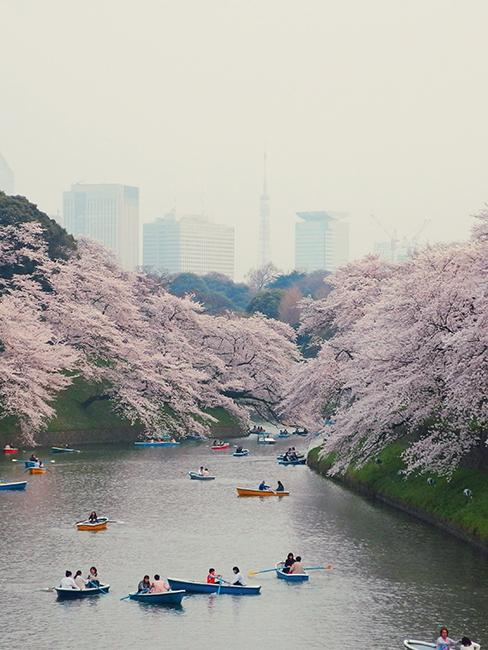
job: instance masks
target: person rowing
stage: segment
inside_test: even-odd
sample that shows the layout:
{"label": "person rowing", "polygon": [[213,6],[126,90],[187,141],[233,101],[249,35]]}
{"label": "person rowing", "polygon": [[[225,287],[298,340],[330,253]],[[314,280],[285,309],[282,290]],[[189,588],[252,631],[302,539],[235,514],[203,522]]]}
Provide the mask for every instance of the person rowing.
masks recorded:
{"label": "person rowing", "polygon": [[291,575],[292,574],[305,574],[305,570],[302,563],[301,558],[300,556],[296,556],[295,561],[290,568],[288,573]]}
{"label": "person rowing", "polygon": [[438,638],[436,642],[436,650],[449,650],[459,642],[454,640],[449,637],[449,632],[447,627],[443,626],[440,630]]}
{"label": "person rowing", "polygon": [[151,589],[151,584],[149,575],[145,574],[143,578],[138,584],[137,591],[139,593],[149,593]]}
{"label": "person rowing", "polygon": [[98,521],[98,517],[96,512],[94,511],[92,511],[89,516],[89,517],[88,521],[91,523],[97,523]]}
{"label": "person rowing", "polygon": [[100,586],[101,582],[97,570],[95,566],[91,566],[90,569],[89,573],[86,580],[86,587],[89,588],[97,588]]}
{"label": "person rowing", "polygon": [[163,593],[170,590],[170,589],[169,585],[164,582],[160,577],[159,574],[155,574],[153,582],[151,583],[151,587],[150,592],[153,593]]}
{"label": "person rowing", "polygon": [[210,568],[208,572],[206,580],[207,584],[215,584],[220,582],[222,578],[222,576],[215,573],[215,569],[214,568]]}
{"label": "person rowing", "polygon": [[260,484],[258,488],[261,491],[266,491],[270,489],[270,486],[267,485],[264,480],[260,483]]}
{"label": "person rowing", "polygon": [[243,449],[244,448],[240,445],[238,445],[236,449],[236,453],[242,453]]}

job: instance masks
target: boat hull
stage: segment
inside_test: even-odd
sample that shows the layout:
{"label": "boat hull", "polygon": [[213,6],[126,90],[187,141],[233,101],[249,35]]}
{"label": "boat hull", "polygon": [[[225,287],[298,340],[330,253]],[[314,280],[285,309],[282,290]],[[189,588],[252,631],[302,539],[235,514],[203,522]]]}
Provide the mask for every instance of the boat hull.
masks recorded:
{"label": "boat hull", "polygon": [[222,445],[211,446],[210,449],[214,451],[219,451],[226,450],[230,448],[230,444],[228,443],[226,443]]}
{"label": "boat hull", "polygon": [[19,450],[14,448],[10,448],[12,449],[3,449],[3,453],[8,455],[11,454],[17,454]]}
{"label": "boat hull", "polygon": [[172,590],[184,590],[189,593],[207,594],[212,593],[216,593],[232,595],[259,595],[262,586],[240,586],[212,584],[201,582],[185,581],[168,578],[168,583]]}
{"label": "boat hull", "polygon": [[215,478],[215,476],[202,476],[195,472],[189,472],[189,475],[190,479],[195,480],[207,481],[216,479]]}
{"label": "boat hull", "polygon": [[77,529],[81,531],[91,531],[95,532],[107,529],[108,519],[107,517],[100,517],[97,522],[92,523],[87,520],[76,524]]}
{"label": "boat hull", "polygon": [[246,449],[241,452],[234,452],[233,455],[235,457],[244,457],[249,455],[250,454],[249,450]]}
{"label": "boat hull", "polygon": [[172,590],[167,592],[157,593],[149,593],[145,594],[139,593],[133,593],[129,594],[129,598],[135,601],[153,605],[180,605],[183,598],[186,594],[186,590]]}
{"label": "boat hull", "polygon": [[35,467],[29,467],[28,470],[30,474],[42,474],[46,473],[47,470],[45,468]]}
{"label": "boat hull", "polygon": [[290,492],[286,491],[277,492],[272,490],[262,490],[243,488],[237,487],[236,489],[238,496],[261,497],[266,497],[277,496],[275,497],[289,496]]}
{"label": "boat hull", "polygon": [[37,461],[33,461],[27,460],[25,461],[24,462],[25,468],[32,468],[37,466]]}
{"label": "boat hull", "polygon": [[58,600],[70,600],[86,598],[99,595],[108,593],[110,585],[101,585],[100,587],[84,589],[83,590],[69,589],[55,588],[57,594]]}
{"label": "boat hull", "polygon": [[136,441],[135,443],[134,441],[134,446],[139,447],[166,447],[179,446],[180,444],[179,442],[175,441],[162,441],[152,442]]}
{"label": "boat hull", "polygon": [[415,640],[405,640],[404,643],[404,647],[409,649],[410,650],[424,650],[427,648],[434,648],[437,646],[433,643]]}
{"label": "boat hull", "polygon": [[304,459],[292,460],[288,460],[286,461],[282,459],[278,459],[278,464],[285,466],[289,466],[304,465],[306,464],[306,458],[302,458]]}
{"label": "boat hull", "polygon": [[27,481],[22,481],[20,482],[19,482],[0,483],[0,490],[23,490],[25,489],[27,485]]}

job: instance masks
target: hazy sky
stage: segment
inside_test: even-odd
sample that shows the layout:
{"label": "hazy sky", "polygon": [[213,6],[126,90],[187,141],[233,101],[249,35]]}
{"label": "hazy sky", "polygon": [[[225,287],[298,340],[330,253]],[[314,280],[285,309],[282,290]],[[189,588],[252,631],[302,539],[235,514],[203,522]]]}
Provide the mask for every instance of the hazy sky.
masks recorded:
{"label": "hazy sky", "polygon": [[350,213],[352,255],[363,254],[385,236],[370,219],[371,212],[401,234],[413,234],[426,216],[431,220],[425,234],[430,241],[466,238],[471,216],[488,200],[488,38],[488,2],[482,0],[15,0],[0,0],[0,150],[16,172],[16,189],[51,214],[61,209],[61,193],[75,181],[128,183],[141,187],[141,218],[147,222],[175,207],[182,212],[206,211],[214,220],[237,225],[239,272],[255,264],[259,200],[264,142],[268,150],[273,260],[282,268],[292,267],[294,213],[301,210],[326,209]]}

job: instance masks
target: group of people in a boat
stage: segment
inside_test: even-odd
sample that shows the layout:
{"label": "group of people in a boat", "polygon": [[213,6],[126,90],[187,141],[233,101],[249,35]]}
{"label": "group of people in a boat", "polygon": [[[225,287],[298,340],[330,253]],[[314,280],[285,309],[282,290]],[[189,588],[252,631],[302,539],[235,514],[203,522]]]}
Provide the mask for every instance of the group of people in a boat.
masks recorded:
{"label": "group of people in a boat", "polygon": [[221,575],[217,575],[215,568],[210,568],[208,572],[206,580],[207,584],[226,584],[234,586],[245,586],[245,583],[241,573],[239,567],[235,566],[232,569],[233,575],[230,581],[225,580]]}
{"label": "group of people in a boat", "polygon": [[[269,485],[268,486],[264,480],[259,484],[258,489],[261,491],[266,491],[271,489]],[[284,492],[285,490],[284,486],[280,480],[277,481],[277,486],[274,491],[277,492]]]}
{"label": "group of people in a boat", "polygon": [[215,447],[225,446],[227,444],[225,441],[219,440],[213,440],[212,446]]}
{"label": "group of people in a boat", "polygon": [[42,467],[43,465],[43,461],[38,458],[34,453],[32,453],[29,459],[30,462],[32,462],[36,463],[35,467]]}
{"label": "group of people in a boat", "polygon": [[162,593],[170,590],[170,586],[163,580],[161,578],[159,574],[155,574],[151,582],[150,576],[146,574],[143,578],[138,584],[138,593]]}
{"label": "group of people in a boat", "polygon": [[283,461],[295,461],[299,459],[299,456],[295,448],[296,447],[291,447],[284,453],[283,457]]}
{"label": "group of people in a boat", "polygon": [[250,433],[265,433],[265,429],[261,426],[258,426],[254,425],[250,431]]}
{"label": "group of people in a boat", "polygon": [[198,471],[198,475],[203,476],[209,476],[209,472],[208,468],[201,466]]}
{"label": "group of people in a boat", "polygon": [[102,583],[96,567],[91,566],[88,575],[84,579],[81,570],[76,570],[74,577],[70,570],[66,570],[65,575],[62,579],[59,586],[63,589],[74,589],[79,590],[91,588],[98,588]]}
{"label": "group of people in a boat", "polygon": [[292,574],[304,574],[305,570],[303,566],[301,556],[294,556],[294,554],[290,552],[284,562],[282,568],[283,573]]}
{"label": "group of people in a boat", "polygon": [[440,630],[438,639],[436,641],[436,650],[450,650],[456,647],[460,650],[480,650],[480,645],[474,642],[468,637],[464,636],[459,640],[454,640],[449,637],[449,632],[447,627],[442,627]]}

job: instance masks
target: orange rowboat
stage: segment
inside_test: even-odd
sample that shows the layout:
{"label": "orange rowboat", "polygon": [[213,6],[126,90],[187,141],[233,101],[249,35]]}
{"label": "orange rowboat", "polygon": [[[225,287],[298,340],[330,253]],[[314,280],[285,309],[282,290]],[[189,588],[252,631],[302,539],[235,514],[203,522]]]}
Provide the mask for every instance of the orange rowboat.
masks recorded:
{"label": "orange rowboat", "polygon": [[36,467],[29,467],[28,470],[30,474],[43,474],[47,472],[46,468]]}
{"label": "orange rowboat", "polygon": [[242,488],[238,487],[236,488],[238,496],[255,497],[268,497],[273,496],[278,497],[289,496],[290,493],[287,491],[281,491],[279,492],[271,490],[265,490]]}
{"label": "orange rowboat", "polygon": [[86,521],[78,522],[76,525],[77,529],[81,531],[94,531],[94,532],[107,529],[108,519],[107,517],[99,517],[96,522],[91,522],[87,520]]}

